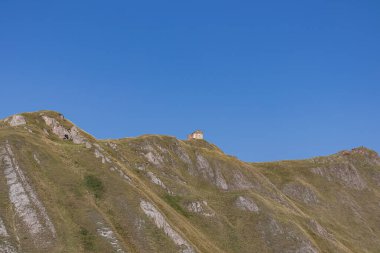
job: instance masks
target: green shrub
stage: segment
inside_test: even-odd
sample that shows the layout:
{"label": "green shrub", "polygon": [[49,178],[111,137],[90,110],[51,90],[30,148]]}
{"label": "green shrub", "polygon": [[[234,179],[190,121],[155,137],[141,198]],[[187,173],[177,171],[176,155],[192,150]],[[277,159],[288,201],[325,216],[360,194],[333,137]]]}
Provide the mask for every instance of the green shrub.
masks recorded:
{"label": "green shrub", "polygon": [[188,218],[189,216],[190,218],[190,214],[184,209],[183,208],[180,203],[181,201],[181,200],[179,196],[174,196],[167,194],[164,197],[165,201],[173,208],[184,216]]}
{"label": "green shrub", "polygon": [[88,190],[92,192],[96,198],[100,198],[104,192],[104,187],[102,181],[97,177],[93,175],[86,175],[84,181],[85,179],[85,184]]}
{"label": "green shrub", "polygon": [[94,237],[86,228],[82,227],[80,229],[80,233],[82,244],[85,250],[88,251],[93,251],[94,249]]}

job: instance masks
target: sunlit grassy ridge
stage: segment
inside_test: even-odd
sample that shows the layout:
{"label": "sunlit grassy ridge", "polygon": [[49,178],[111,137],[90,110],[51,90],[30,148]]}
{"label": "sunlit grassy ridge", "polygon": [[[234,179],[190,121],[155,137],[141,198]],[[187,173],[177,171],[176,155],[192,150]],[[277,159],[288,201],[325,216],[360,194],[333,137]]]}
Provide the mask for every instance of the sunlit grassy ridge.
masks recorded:
{"label": "sunlit grassy ridge", "polygon": [[[57,112],[43,111],[23,114],[27,124],[11,127],[8,122],[0,122],[0,146],[10,145],[14,158],[46,210],[57,232],[56,238],[41,238],[50,242],[45,245],[35,244],[35,237],[17,212],[15,204],[11,201],[9,179],[6,175],[6,160],[9,154],[2,155],[0,161],[1,170],[0,215],[9,236],[0,236],[1,242],[11,244],[17,252],[275,252],[379,252],[380,245],[380,160],[376,152],[363,148],[342,152],[329,156],[297,161],[286,161],[262,163],[247,163],[225,154],[216,146],[205,141],[182,141],[170,136],[148,135],[139,137],[114,140],[97,140],[85,132],[80,132],[86,141],[81,144],[59,138],[43,119],[43,115],[56,119],[60,126],[70,130],[74,123],[62,118]],[[150,203],[155,209],[144,209],[143,201]]]}

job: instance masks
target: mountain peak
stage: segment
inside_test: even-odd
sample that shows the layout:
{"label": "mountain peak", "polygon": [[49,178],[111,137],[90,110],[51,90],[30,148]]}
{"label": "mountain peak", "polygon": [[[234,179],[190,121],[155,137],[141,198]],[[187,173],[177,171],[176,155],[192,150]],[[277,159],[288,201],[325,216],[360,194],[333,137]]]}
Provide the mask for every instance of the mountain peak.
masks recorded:
{"label": "mountain peak", "polygon": [[345,156],[360,155],[372,158],[378,158],[379,156],[377,152],[373,150],[363,146],[359,146],[361,147],[357,147],[350,150],[344,150],[338,153],[341,155]]}
{"label": "mountain peak", "polygon": [[94,139],[94,138],[78,127],[64,116],[62,113],[56,111],[48,110],[43,110],[39,111],[33,112],[28,112],[17,114],[12,115],[4,119],[2,123],[6,126],[15,127],[24,126],[22,127],[32,133],[35,132],[40,132],[47,136],[55,138],[57,137],[62,140],[67,140],[72,141],[76,144],[86,143],[90,139]]}

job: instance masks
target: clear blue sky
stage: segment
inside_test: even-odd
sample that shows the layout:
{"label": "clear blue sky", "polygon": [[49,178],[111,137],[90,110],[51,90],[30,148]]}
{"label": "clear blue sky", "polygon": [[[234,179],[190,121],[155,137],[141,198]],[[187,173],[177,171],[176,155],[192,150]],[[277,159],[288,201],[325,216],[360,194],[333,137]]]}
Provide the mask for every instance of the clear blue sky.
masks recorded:
{"label": "clear blue sky", "polygon": [[1,0],[0,5],[0,118],[19,112],[47,109],[60,111],[82,128],[98,138],[118,138],[153,133],[185,138],[188,133],[198,128],[204,130],[206,139],[218,145],[226,152],[247,161],[258,161],[302,158],[327,154],[361,145],[380,151],[380,0],[258,1],[22,1]]}

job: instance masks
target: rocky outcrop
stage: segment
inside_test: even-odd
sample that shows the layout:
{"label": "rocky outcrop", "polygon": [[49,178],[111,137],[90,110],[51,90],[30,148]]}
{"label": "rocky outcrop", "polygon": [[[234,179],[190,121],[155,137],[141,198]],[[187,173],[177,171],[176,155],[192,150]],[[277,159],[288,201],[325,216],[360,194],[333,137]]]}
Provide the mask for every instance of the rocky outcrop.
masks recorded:
{"label": "rocky outcrop", "polygon": [[315,220],[310,220],[309,225],[314,232],[320,236],[327,239],[333,239],[332,233],[331,235],[323,226],[322,226]]}
{"label": "rocky outcrop", "polygon": [[380,187],[380,171],[378,172],[374,172],[373,177],[372,175],[372,180],[374,181],[376,185]]}
{"label": "rocky outcrop", "polygon": [[4,224],[3,220],[0,218],[0,236],[3,237],[7,237],[9,236]]}
{"label": "rocky outcrop", "polygon": [[351,212],[352,216],[352,220],[356,220],[359,222],[364,222],[363,215],[363,210],[362,208],[353,197],[348,194],[341,194],[337,199],[345,208],[346,210]]}
{"label": "rocky outcrop", "polygon": [[214,169],[210,164],[207,159],[200,154],[196,154],[196,166],[198,173],[200,173],[203,178],[213,183],[220,189],[224,190],[228,190],[230,188],[229,187],[224,177],[220,168],[216,168]]}
{"label": "rocky outcrop", "polygon": [[71,139],[71,134],[68,129],[67,129],[64,127],[55,119],[44,115],[42,117],[45,122],[47,126],[51,127],[52,132],[56,135],[61,139]]}
{"label": "rocky outcrop", "polygon": [[349,160],[354,160],[359,157],[365,160],[367,163],[375,165],[380,165],[380,158],[377,152],[374,151],[364,147],[359,147],[357,148],[352,148],[354,149],[347,151],[349,150],[342,151],[338,153],[339,156]]}
{"label": "rocky outcrop", "polygon": [[192,163],[192,162],[189,155],[183,147],[178,143],[177,144],[174,149],[174,151],[180,159],[181,160],[185,163],[189,165],[193,164]]}
{"label": "rocky outcrop", "polygon": [[86,137],[85,139],[80,132],[80,130],[75,126],[73,126],[69,129],[67,129],[59,123],[59,121],[54,118],[43,115],[42,117],[46,124],[46,125],[50,127],[53,133],[63,140],[71,140],[76,144],[80,144],[87,143]]}
{"label": "rocky outcrop", "polygon": [[198,169],[198,170],[205,179],[212,179],[215,177],[214,172],[209,163],[201,154],[197,154],[196,157],[196,165]]}
{"label": "rocky outcrop", "polygon": [[253,183],[252,183],[238,170],[237,169],[235,173],[234,171],[232,182],[232,186],[234,189],[243,190],[249,189],[254,187]]}
{"label": "rocky outcrop", "polygon": [[187,204],[187,210],[193,213],[195,213],[200,214],[204,216],[209,217],[215,216],[215,212],[208,207],[208,205],[207,201],[195,201]]}
{"label": "rocky outcrop", "polygon": [[246,211],[258,213],[259,212],[259,208],[257,205],[251,198],[247,197],[239,196],[236,200],[235,202],[235,206],[240,209]]}
{"label": "rocky outcrop", "polygon": [[86,143],[86,139],[82,136],[79,130],[76,126],[72,126],[69,132],[70,132],[72,141],[74,142],[72,143],[79,144]]}
{"label": "rocky outcrop", "polygon": [[9,235],[2,219],[0,217],[0,252],[9,253],[14,253],[18,252],[16,250],[9,241]]}
{"label": "rocky outcrop", "polygon": [[115,150],[113,151],[118,151],[118,148],[116,143],[111,142],[107,142],[106,145],[110,147],[111,147],[111,149]]}
{"label": "rocky outcrop", "polygon": [[178,246],[180,247],[180,252],[183,253],[193,253],[195,252],[191,245],[180,235],[174,230],[166,220],[162,214],[149,202],[144,200],[141,200],[140,205],[141,208],[145,214],[153,220],[155,224],[158,228],[163,230],[166,235]]}
{"label": "rocky outcrop", "polygon": [[148,149],[148,152],[144,154],[145,158],[152,164],[159,167],[164,163],[163,158],[153,147],[149,146],[148,145],[147,151]]}
{"label": "rocky outcrop", "polygon": [[174,195],[174,193],[168,189],[166,185],[152,172],[148,171],[147,174],[148,177],[150,178],[151,182],[159,186],[165,190],[171,195]]}
{"label": "rocky outcrop", "polygon": [[316,204],[319,202],[318,198],[316,194],[313,190],[306,186],[300,183],[299,183],[294,182],[286,184],[283,188],[283,192],[288,196],[292,198],[302,202],[306,204]]}
{"label": "rocky outcrop", "polygon": [[115,252],[120,253],[125,253],[125,252],[120,244],[119,240],[117,238],[112,229],[105,225],[103,222],[99,221],[96,223],[97,227],[97,233],[102,237],[111,245]]}
{"label": "rocky outcrop", "polygon": [[17,163],[10,145],[8,143],[4,146],[0,147],[0,159],[3,165],[5,177],[9,190],[9,199],[13,206],[18,217],[22,220],[23,224],[34,240],[35,244],[43,247],[50,244],[56,236],[56,231],[44,207],[29,183],[24,173]]}
{"label": "rocky outcrop", "polygon": [[223,190],[228,190],[229,188],[227,183],[220,169],[216,169],[215,183],[217,187]]}
{"label": "rocky outcrop", "polygon": [[112,168],[111,166],[110,171],[117,172],[121,178],[122,178],[128,182],[129,183],[133,182],[132,181],[131,178],[124,173],[121,169],[115,166],[113,167]]}
{"label": "rocky outcrop", "polygon": [[[317,253],[319,252],[312,243],[297,227],[290,224],[285,224],[278,222],[274,217],[268,217],[260,222],[258,227],[261,231],[271,252],[280,253],[286,252],[309,253]],[[282,243],[271,244],[271,242],[281,242]]]}
{"label": "rocky outcrop", "polygon": [[10,117],[5,119],[5,120],[3,121],[8,122],[9,125],[14,127],[15,126],[25,125],[26,123],[25,117],[21,115],[16,115],[18,114],[11,116]]}
{"label": "rocky outcrop", "polygon": [[108,157],[103,154],[99,149],[95,148],[94,150],[94,154],[96,158],[101,158],[101,161],[104,165],[107,162],[108,163],[112,162],[111,161]]}
{"label": "rocky outcrop", "polygon": [[361,177],[358,171],[355,166],[349,163],[342,163],[340,164],[332,165],[328,167],[320,167],[312,168],[311,171],[315,174],[325,177],[329,181],[333,181],[335,180],[348,187],[358,190],[362,190],[366,187],[366,183]]}
{"label": "rocky outcrop", "polygon": [[4,241],[0,242],[0,252],[5,253],[17,253],[17,252],[16,248],[11,245],[7,240],[2,240]]}
{"label": "rocky outcrop", "polygon": [[314,248],[311,244],[310,242],[302,242],[300,247],[294,251],[297,253],[318,253],[319,251]]}
{"label": "rocky outcrop", "polygon": [[36,154],[33,154],[33,159],[35,160],[37,164],[41,164],[41,162]]}

